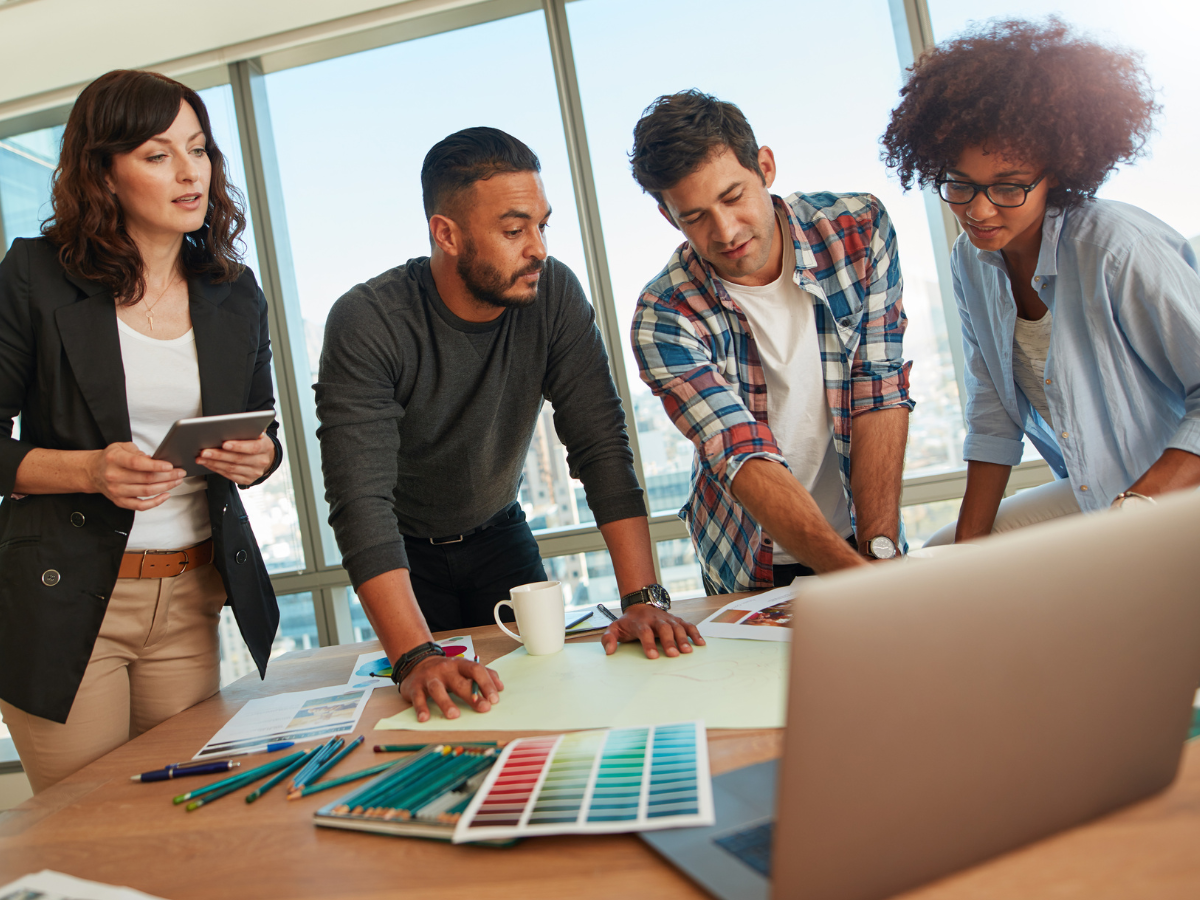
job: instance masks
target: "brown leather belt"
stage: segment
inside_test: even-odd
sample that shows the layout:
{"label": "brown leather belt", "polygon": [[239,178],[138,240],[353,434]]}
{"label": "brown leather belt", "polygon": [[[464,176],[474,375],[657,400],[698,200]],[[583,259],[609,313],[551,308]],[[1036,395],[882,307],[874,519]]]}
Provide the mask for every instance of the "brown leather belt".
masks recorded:
{"label": "brown leather belt", "polygon": [[174,577],[211,562],[213,558],[213,542],[211,538],[195,546],[176,551],[143,550],[124,553],[119,570],[119,578],[153,578]]}

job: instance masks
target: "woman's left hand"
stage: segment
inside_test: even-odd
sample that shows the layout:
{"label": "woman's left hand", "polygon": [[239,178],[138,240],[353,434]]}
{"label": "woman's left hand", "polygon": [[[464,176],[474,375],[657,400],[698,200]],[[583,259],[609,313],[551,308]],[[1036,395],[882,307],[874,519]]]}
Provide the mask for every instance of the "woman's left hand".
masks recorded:
{"label": "woman's left hand", "polygon": [[245,441],[225,441],[219,449],[208,449],[201,451],[196,462],[240,485],[249,485],[260,479],[273,463],[275,455],[275,444],[264,432],[258,439]]}

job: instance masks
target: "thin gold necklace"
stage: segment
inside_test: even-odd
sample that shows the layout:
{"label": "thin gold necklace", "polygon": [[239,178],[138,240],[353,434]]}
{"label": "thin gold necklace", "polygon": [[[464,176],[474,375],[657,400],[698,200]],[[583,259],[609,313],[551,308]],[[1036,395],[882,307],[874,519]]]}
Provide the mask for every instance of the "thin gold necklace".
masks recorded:
{"label": "thin gold necklace", "polygon": [[176,274],[159,295],[156,299],[153,304],[146,306],[145,312],[151,332],[154,330],[153,317],[152,313],[154,309],[161,300],[165,294],[179,278],[178,272]]}

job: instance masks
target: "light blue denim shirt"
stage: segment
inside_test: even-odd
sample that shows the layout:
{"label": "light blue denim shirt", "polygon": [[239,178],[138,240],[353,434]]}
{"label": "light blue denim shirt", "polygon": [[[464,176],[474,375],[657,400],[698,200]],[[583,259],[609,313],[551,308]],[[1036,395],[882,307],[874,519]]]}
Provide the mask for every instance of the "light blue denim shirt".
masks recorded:
{"label": "light blue denim shirt", "polygon": [[965,459],[1013,466],[1022,460],[1022,435],[1027,435],[1060,478],[1069,478],[1082,510],[1105,509],[1170,447],[1200,455],[1200,275],[1194,250],[1180,234],[1139,207],[1097,199],[1065,213],[1050,209],[1044,219],[1041,248],[1032,286],[1053,314],[1051,342],[1045,370],[1045,393],[1053,424],[1045,422],[1013,380],[1013,340],[1016,310],[1002,254],[974,249],[964,233],[952,251],[953,284],[963,327],[967,393]]}

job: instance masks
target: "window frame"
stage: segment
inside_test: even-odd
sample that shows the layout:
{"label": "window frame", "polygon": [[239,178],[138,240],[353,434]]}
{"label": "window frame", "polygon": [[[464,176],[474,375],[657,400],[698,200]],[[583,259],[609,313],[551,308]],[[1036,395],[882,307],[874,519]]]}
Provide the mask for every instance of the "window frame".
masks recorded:
{"label": "window frame", "polygon": [[[232,86],[260,267],[258,274],[268,303],[275,353],[280,420],[288,442],[305,569],[271,576],[277,595],[312,592],[319,641],[322,646],[353,640],[347,573],[336,560],[326,560],[321,530],[329,512],[317,480],[321,471],[310,375],[274,146],[264,78],[269,73],[541,10],[546,24],[584,251],[591,296],[619,395],[627,410],[634,409],[625,364],[626,347],[613,293],[564,0],[483,0],[465,5],[400,4],[205,54],[203,62],[181,60],[155,67],[197,90],[228,83]],[[949,270],[950,249],[958,233],[957,221],[931,190],[925,194],[947,327],[953,336],[960,326]],[[926,0],[887,0],[902,70],[935,42]],[[960,498],[965,490],[966,469],[957,469],[905,478],[901,506]],[[544,559],[607,549],[594,523],[576,527],[548,529],[534,533]],[[0,120],[0,138],[64,123],[78,88],[56,92],[46,108],[17,112]],[[658,543],[689,537],[685,524],[673,513],[648,517],[655,570],[659,573]],[[1053,476],[1043,461],[1016,466],[1007,492],[1051,481]],[[960,341],[950,341],[960,400],[965,403],[964,363]],[[639,484],[646,485],[635,427],[628,430]],[[6,247],[0,217],[0,259]],[[230,60],[227,65],[211,64],[214,57]]]}

